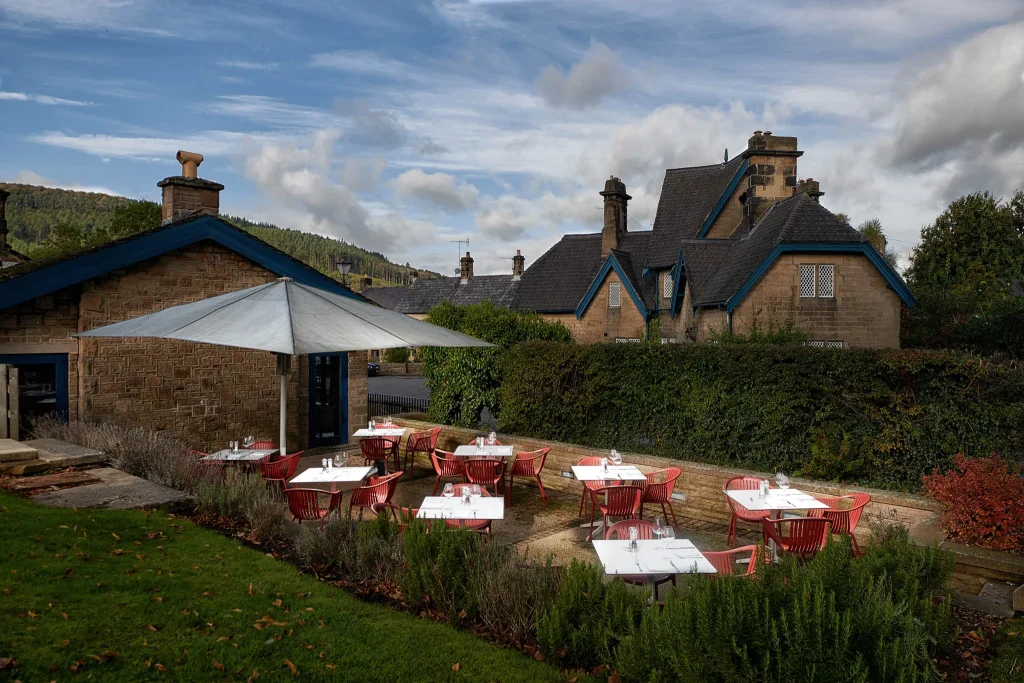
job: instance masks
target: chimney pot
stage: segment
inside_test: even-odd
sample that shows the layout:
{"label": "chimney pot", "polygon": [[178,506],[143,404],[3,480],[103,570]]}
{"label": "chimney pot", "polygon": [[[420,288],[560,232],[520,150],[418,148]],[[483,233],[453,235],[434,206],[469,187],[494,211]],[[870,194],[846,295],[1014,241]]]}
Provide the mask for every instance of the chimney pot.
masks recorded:
{"label": "chimney pot", "polygon": [[177,161],[182,164],[182,177],[191,178],[197,178],[198,167],[202,162],[204,158],[201,154],[179,150],[176,156]]}
{"label": "chimney pot", "polygon": [[168,177],[156,184],[163,190],[162,218],[165,223],[196,213],[206,214],[215,216],[219,214],[219,192],[225,188],[221,184],[198,177],[197,171],[204,158],[201,154],[179,150],[176,157],[182,166],[181,175]]}
{"label": "chimney pot", "polygon": [[632,197],[627,194],[624,183],[618,177],[612,176],[606,181],[604,190],[600,193],[604,198],[604,223],[602,231],[602,257],[618,247],[619,242],[627,230],[627,204]]}
{"label": "chimney pot", "polygon": [[460,258],[460,284],[466,284],[473,275],[473,264],[474,260],[471,256],[469,251],[467,251],[465,257]]}
{"label": "chimney pot", "polygon": [[521,250],[517,249],[516,254],[513,258],[513,279],[518,280],[522,275],[524,271],[525,259],[521,254]]}

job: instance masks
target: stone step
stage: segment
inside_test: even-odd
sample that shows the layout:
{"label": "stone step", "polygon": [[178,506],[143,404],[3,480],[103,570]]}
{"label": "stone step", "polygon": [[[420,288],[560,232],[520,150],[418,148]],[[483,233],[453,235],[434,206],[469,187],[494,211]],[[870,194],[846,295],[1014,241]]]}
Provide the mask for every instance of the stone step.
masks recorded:
{"label": "stone step", "polygon": [[14,476],[23,476],[35,474],[46,471],[51,466],[48,462],[38,459],[31,459],[12,462],[8,462],[0,463],[0,474],[4,474]]}
{"label": "stone step", "polygon": [[86,471],[80,471],[64,470],[59,472],[30,477],[10,482],[9,487],[15,491],[27,491],[55,487],[53,488],[67,487],[95,483],[101,481]]}
{"label": "stone step", "polygon": [[19,461],[33,460],[37,459],[37,450],[18,441],[10,439],[0,439],[0,463],[5,463]]}

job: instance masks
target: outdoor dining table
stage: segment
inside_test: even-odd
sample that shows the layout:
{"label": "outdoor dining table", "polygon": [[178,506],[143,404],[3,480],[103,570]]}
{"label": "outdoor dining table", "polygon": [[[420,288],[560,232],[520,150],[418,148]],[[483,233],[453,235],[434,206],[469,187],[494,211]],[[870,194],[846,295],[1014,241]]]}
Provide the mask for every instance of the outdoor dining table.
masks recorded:
{"label": "outdoor dining table", "polygon": [[406,428],[395,427],[393,428],[376,428],[372,430],[365,428],[360,428],[352,435],[357,438],[384,437],[400,437],[404,436],[407,430]]}
{"label": "outdoor dining table", "polygon": [[594,540],[593,545],[606,574],[617,575],[644,576],[653,593],[655,586],[655,580],[658,576],[690,573],[709,574],[717,574],[716,570],[707,558],[688,539],[650,540],[637,540],[637,548],[635,552],[630,550],[630,540]]}
{"label": "outdoor dining table", "polygon": [[469,445],[460,445],[454,450],[454,455],[458,457],[466,457],[509,458],[514,456],[515,446],[511,445],[487,445],[480,447],[474,444]]}
{"label": "outdoor dining table", "polygon": [[[575,478],[581,481],[614,482],[630,482],[645,481],[646,477],[635,465],[610,465],[606,468],[599,465],[589,466],[573,465],[571,469]],[[596,520],[592,523],[585,523],[580,526],[594,530],[602,529],[604,525],[603,520]],[[604,497],[607,499],[607,492]]]}
{"label": "outdoor dining table", "polygon": [[231,449],[223,449],[200,459],[204,461],[230,463],[253,464],[278,453],[280,449],[240,449],[236,451]]}
{"label": "outdoor dining table", "polygon": [[472,500],[470,505],[464,504],[461,497],[428,496],[424,498],[416,518],[423,519],[436,519],[474,521],[483,520],[501,520],[504,516],[504,497],[481,496]]}
{"label": "outdoor dining table", "polygon": [[330,493],[335,493],[340,490],[347,490],[362,482],[377,469],[373,466],[354,466],[350,467],[333,467],[325,469],[321,467],[310,467],[289,481],[290,485],[328,484]]}
{"label": "outdoor dining table", "polygon": [[[762,498],[759,490],[727,490],[726,494],[734,501],[745,508],[752,511],[769,511],[769,519],[779,519],[783,511],[794,510],[828,509],[828,505],[818,500],[811,495],[795,489],[770,488],[766,497]],[[769,547],[774,556],[777,550],[775,542],[770,540]]]}

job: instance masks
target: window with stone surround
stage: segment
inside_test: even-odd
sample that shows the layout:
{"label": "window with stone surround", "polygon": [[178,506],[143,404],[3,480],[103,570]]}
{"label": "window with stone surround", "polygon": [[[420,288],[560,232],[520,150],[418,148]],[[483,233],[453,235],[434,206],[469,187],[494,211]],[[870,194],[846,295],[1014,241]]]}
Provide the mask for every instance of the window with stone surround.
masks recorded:
{"label": "window with stone surround", "polygon": [[672,276],[670,272],[665,272],[663,280],[663,297],[667,299],[672,297],[673,289],[673,280]]}
{"label": "window with stone surround", "polygon": [[813,298],[815,295],[815,269],[813,265],[807,265],[801,264],[799,267],[799,296],[802,298]]}
{"label": "window with stone surround", "polygon": [[609,283],[609,289],[608,306],[612,308],[617,308],[621,306],[621,283]]}
{"label": "window with stone surround", "polygon": [[834,298],[835,277],[834,264],[822,264],[816,265],[802,263],[799,267],[799,298]]}
{"label": "window with stone surround", "polygon": [[827,298],[834,298],[834,265],[817,265],[818,275],[818,297]]}

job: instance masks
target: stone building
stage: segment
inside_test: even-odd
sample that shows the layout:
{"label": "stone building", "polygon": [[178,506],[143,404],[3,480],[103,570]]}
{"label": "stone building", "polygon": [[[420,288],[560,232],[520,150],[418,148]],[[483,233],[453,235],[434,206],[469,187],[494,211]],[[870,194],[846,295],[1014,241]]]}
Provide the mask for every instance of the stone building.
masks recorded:
{"label": "stone building", "polygon": [[[212,449],[251,434],[276,441],[280,392],[272,353],[168,340],[138,339],[77,339],[76,333],[177,305],[261,284],[285,276],[308,285],[354,297],[359,296],[333,280],[218,217],[220,184],[197,177],[200,154],[179,153],[183,174],[161,180],[163,225],[102,246],[47,259],[28,261],[0,270],[0,362],[18,366],[23,427],[32,416],[50,412],[74,420],[114,421],[170,432],[195,448]],[[289,442],[297,448],[344,443],[350,431],[367,420],[366,355],[341,353],[293,358],[288,401]],[[0,195],[0,217],[5,197]]]}

